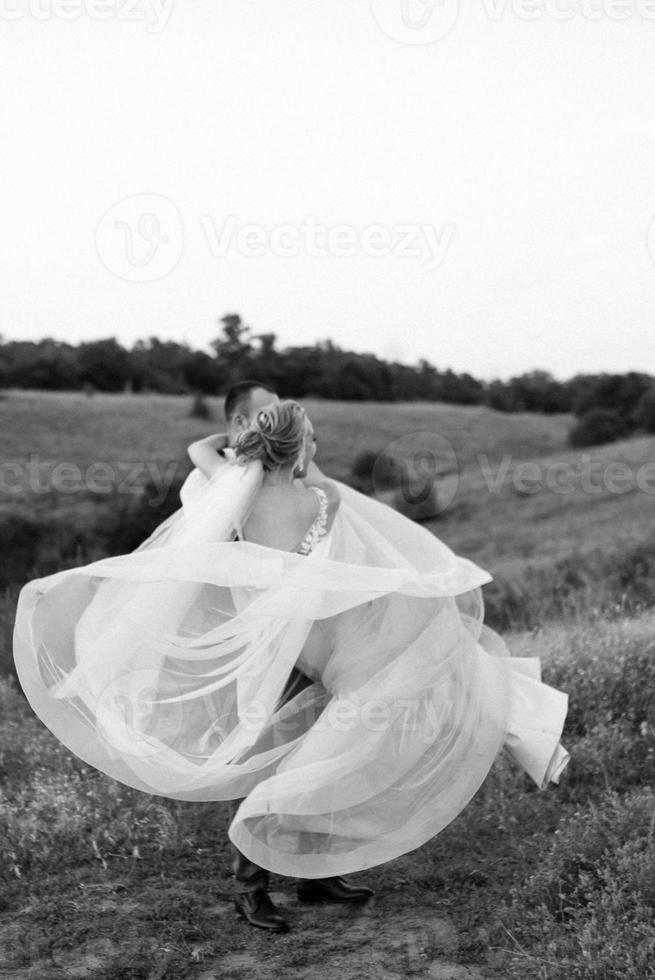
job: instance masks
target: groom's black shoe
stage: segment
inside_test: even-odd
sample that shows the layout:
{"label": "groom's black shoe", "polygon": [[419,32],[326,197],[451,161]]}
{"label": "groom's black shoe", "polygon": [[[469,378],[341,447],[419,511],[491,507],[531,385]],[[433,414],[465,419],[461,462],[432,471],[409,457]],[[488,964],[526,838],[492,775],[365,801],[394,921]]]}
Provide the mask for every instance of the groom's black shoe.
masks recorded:
{"label": "groom's black shoe", "polygon": [[278,932],[284,932],[288,930],[289,926],[286,920],[271,900],[266,889],[255,889],[255,890],[234,895],[234,901],[237,912],[241,915],[251,924],[258,927]]}
{"label": "groom's black shoe", "polygon": [[303,879],[298,882],[297,893],[299,900],[306,902],[320,902],[324,901],[339,902],[354,902],[363,901],[374,895],[374,891],[368,887],[351,885],[338,876],[316,879]]}

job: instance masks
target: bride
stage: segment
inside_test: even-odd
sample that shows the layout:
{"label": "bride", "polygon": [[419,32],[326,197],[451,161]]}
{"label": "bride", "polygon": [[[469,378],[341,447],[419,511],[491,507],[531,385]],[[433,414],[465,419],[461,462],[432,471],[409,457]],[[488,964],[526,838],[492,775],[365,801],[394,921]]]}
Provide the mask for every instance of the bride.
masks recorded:
{"label": "bride", "polygon": [[[538,658],[512,658],[502,638],[483,623],[482,585],[492,580],[489,574],[395,511],[333,480],[302,484],[315,450],[313,427],[298,403],[286,400],[263,409],[221,456],[209,439],[190,446],[190,457],[207,479],[190,483],[181,508],[135,551],[31,581],[20,591],[13,652],[20,681],[36,714],[64,744],[89,764],[138,790],[180,800],[241,800],[229,830],[231,843],[255,866],[284,875],[321,880],[380,865],[422,845],[441,831],[470,802],[503,747],[541,788],[558,779],[569,758],[560,741],[568,697],[541,682]],[[301,690],[288,690],[289,675],[300,669],[307,679]]]}

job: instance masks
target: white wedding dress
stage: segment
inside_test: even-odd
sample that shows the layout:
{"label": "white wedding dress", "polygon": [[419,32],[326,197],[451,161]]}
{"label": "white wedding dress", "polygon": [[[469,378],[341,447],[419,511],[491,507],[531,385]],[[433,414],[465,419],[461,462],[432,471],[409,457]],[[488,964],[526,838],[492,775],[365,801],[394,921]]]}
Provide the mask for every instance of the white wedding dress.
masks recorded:
{"label": "white wedding dress", "polygon": [[[194,471],[182,491],[183,506],[132,554],[109,558],[32,581],[20,591],[14,636],[14,655],[20,682],[37,716],[80,758],[130,787],[175,799],[205,801],[244,798],[229,829],[230,839],[251,861],[280,874],[309,878],[345,874],[383,863],[420,846],[441,831],[470,802],[503,747],[541,788],[557,780],[569,758],[559,742],[567,710],[567,695],[542,683],[538,658],[512,658],[500,636],[483,624],[482,585],[492,580],[489,574],[392,509],[337,482],[342,501],[329,528],[323,505],[301,553],[289,553],[235,539],[240,523],[224,504],[231,496],[257,491],[256,469],[229,464],[209,482]],[[281,694],[295,664],[314,681],[281,706]]]}

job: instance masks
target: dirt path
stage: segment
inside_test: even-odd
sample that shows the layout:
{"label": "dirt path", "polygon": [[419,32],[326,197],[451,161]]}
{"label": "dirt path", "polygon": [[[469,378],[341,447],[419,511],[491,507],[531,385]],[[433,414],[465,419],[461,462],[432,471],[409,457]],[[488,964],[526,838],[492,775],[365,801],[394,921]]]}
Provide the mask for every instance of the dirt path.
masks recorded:
{"label": "dirt path", "polygon": [[[189,945],[186,967],[180,973],[179,946],[153,948],[149,968],[130,975],[148,980],[260,980],[264,977],[283,980],[358,980],[369,977],[378,980],[404,980],[409,977],[423,977],[432,980],[483,980],[500,976],[485,968],[456,961],[461,940],[452,921],[409,899],[405,906],[402,893],[382,894],[357,907],[333,904],[309,905],[298,902],[293,891],[271,891],[271,898],[284,911],[292,930],[287,934],[277,935],[254,929],[237,916],[228,895],[207,906],[208,921],[214,922],[218,943],[208,940]],[[83,940],[73,948],[58,950],[21,968],[0,969],[0,980],[113,980],[110,966],[122,948],[119,938],[96,937]],[[5,925],[0,930],[0,946],[8,953],[19,940],[20,925],[5,918]],[[114,903],[110,900],[104,902],[105,913],[110,917]],[[119,980],[127,980],[130,973],[121,971]]]}
{"label": "dirt path", "polygon": [[[346,907],[326,904],[318,906],[301,904],[286,892],[271,892],[272,898],[285,913],[293,929],[294,945],[301,944],[306,952],[302,963],[290,963],[284,955],[284,936],[269,937],[273,963],[279,959],[279,976],[294,980],[339,980],[371,976],[383,980],[402,980],[409,976],[422,976],[442,980],[479,980],[485,975],[477,968],[451,962],[459,944],[455,928],[448,919],[431,915],[419,916],[415,910],[398,908],[398,893],[390,903],[376,897],[361,906]],[[199,974],[198,980],[220,980],[232,974],[245,980],[259,980],[262,976],[262,959],[253,952],[244,951],[226,955],[211,963]],[[217,916],[230,921],[233,909],[229,903],[221,903],[216,909]],[[268,976],[277,976],[272,969]]]}

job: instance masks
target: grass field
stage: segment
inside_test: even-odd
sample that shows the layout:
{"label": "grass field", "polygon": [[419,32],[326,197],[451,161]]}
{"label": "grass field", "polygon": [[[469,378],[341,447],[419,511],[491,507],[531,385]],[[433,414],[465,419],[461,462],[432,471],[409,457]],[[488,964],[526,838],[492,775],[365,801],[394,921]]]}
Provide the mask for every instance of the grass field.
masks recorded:
{"label": "grass field", "polygon": [[[655,540],[652,529],[653,494],[647,479],[655,440],[637,438],[584,453],[566,448],[569,416],[502,415],[479,407],[307,403],[319,437],[319,463],[328,475],[347,480],[354,457],[366,450],[378,452],[399,439],[409,458],[424,431],[445,437],[455,450],[460,481],[452,505],[427,525],[457,551],[489,568],[496,580],[484,590],[489,612],[516,655],[542,657],[545,681],[570,693],[570,708],[564,739],[573,760],[561,787],[540,792],[501,758],[472,804],[442,834],[415,852],[358,876],[377,890],[376,900],[360,910],[296,905],[290,882],[274,878],[273,897],[285,907],[294,930],[287,936],[264,935],[237,919],[232,908],[226,809],[218,804],[184,804],[136,793],[90,770],[65,750],[32,715],[10,675],[0,679],[0,980],[62,980],[67,977],[142,980],[283,977],[289,980],[374,977],[491,978],[514,980],[642,980],[655,977],[655,648]],[[0,458],[10,483],[23,478],[22,493],[4,492],[5,519],[24,514],[91,523],[121,496],[90,490],[85,476],[93,462],[107,463],[117,482],[129,466],[156,464],[164,475],[186,473],[185,446],[191,439],[223,427],[218,403],[210,400],[215,422],[190,419],[188,398],[61,395],[10,392],[0,403]],[[8,675],[16,581],[0,597],[0,665]],[[52,487],[53,468],[64,461],[83,474],[79,490],[63,492]],[[23,479],[30,457],[37,461],[29,479]],[[3,541],[3,560],[12,558]]]}
{"label": "grass field", "polygon": [[[382,452],[389,447],[408,457],[436,436],[449,451],[444,466],[456,469],[457,490],[451,504],[425,525],[459,553],[487,568],[497,580],[486,593],[493,624],[505,627],[534,627],[553,615],[573,613],[581,603],[605,609],[617,602],[643,603],[655,598],[648,574],[642,575],[643,559],[655,561],[655,535],[651,519],[655,497],[655,436],[635,438],[586,451],[568,449],[566,441],[572,417],[498,413],[482,407],[420,403],[407,405],[306,402],[319,438],[318,463],[327,475],[348,482],[354,460],[364,451]],[[156,483],[155,494],[161,496],[191,469],[185,450],[190,441],[224,427],[220,401],[207,399],[214,419],[202,422],[189,416],[190,399],[171,396],[126,396],[10,392],[0,403],[0,459],[7,475],[0,483],[0,509],[64,517],[71,527],[84,530],[98,522],[98,515],[135,500],[135,491],[150,479]],[[99,464],[107,468],[97,476],[92,468]],[[540,607],[535,601],[535,593],[544,596]],[[62,547],[57,538],[51,548]]]}
{"label": "grass field", "polygon": [[[184,459],[186,446],[195,438],[225,428],[220,399],[206,399],[214,419],[208,422],[189,418],[190,399],[178,396],[140,395],[95,395],[8,391],[0,404],[0,454],[3,460],[22,460],[33,452],[40,455],[44,464],[64,460],[85,467],[94,459],[112,463],[149,462],[163,464]],[[495,459],[507,452],[525,460],[563,447],[571,424],[570,416],[504,415],[476,406],[420,404],[350,403],[307,401],[303,402],[315,425],[320,442],[319,457],[324,470],[340,480],[347,475],[356,454],[367,449],[380,450],[397,437],[424,430],[441,433],[450,440],[461,459],[469,463],[477,452],[490,453]]]}

